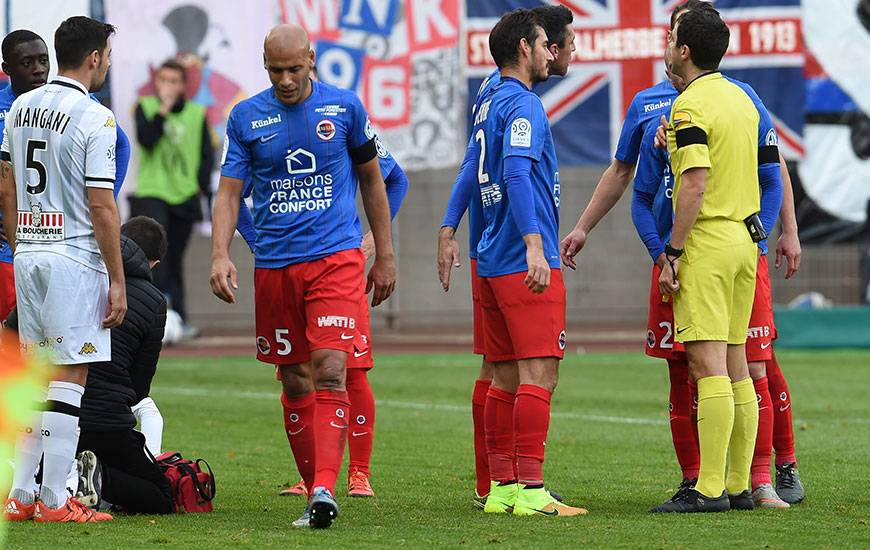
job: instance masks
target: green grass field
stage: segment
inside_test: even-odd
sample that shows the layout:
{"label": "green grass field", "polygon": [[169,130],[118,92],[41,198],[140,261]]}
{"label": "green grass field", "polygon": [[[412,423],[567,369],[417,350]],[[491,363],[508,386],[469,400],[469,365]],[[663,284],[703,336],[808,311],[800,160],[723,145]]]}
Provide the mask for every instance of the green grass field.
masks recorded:
{"label": "green grass field", "polygon": [[109,524],[65,525],[11,524],[7,541],[8,548],[136,548],[298,547],[319,544],[325,548],[400,547],[477,547],[489,545],[511,548],[621,547],[668,548],[819,548],[870,547],[870,492],[868,469],[870,454],[870,352],[782,352],[779,358],[791,386],[800,469],[808,494],[806,501],[786,511],[733,512],[711,515],[652,516],[646,509],[669,497],[679,479],[667,422],[667,377],[664,363],[635,354],[571,355],[563,364],[560,384],[555,396],[545,469],[548,485],[591,512],[587,517],[552,519],[486,515],[471,505],[474,483],[469,400],[477,360],[469,355],[409,355],[380,357],[370,379],[379,402],[373,469],[376,499],[340,499],[341,516],[331,530],[294,530],[289,523],[301,513],[303,500],[276,496],[281,484],[298,479],[284,434],[274,372],[249,358],[163,359],[151,392],[165,417],[164,448],[209,460],[216,473],[218,489],[214,514],[161,516],[118,516]]}

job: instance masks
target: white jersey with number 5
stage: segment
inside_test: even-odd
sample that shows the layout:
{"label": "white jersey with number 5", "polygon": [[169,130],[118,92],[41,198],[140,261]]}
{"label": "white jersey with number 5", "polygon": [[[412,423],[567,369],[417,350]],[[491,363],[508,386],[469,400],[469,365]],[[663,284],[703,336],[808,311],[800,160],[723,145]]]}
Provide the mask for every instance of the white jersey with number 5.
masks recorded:
{"label": "white jersey with number 5", "polygon": [[7,114],[0,156],[4,160],[11,160],[16,184],[18,217],[16,255],[34,251],[48,251],[59,254],[102,272],[106,271],[95,236],[89,209],[87,187],[113,189],[115,176],[116,123],[112,111],[91,99],[86,88],[77,81],[59,76],[48,84],[18,97]]}

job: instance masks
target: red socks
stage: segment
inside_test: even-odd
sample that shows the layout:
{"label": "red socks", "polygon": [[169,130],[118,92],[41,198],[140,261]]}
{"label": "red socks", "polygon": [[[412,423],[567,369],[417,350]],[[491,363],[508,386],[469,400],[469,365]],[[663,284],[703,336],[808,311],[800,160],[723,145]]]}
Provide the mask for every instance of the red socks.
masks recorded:
{"label": "red socks", "polygon": [[776,455],[775,461],[777,465],[796,463],[789,387],[777,362],[775,352],[766,364],[768,383],[773,405],[773,435],[772,440]]}
{"label": "red socks", "polygon": [[330,391],[318,390],[316,394],[316,407],[314,417],[314,424],[317,435],[315,450],[315,473],[312,488],[322,486],[326,488],[334,495],[335,483],[342,463],[348,427],[349,406],[348,393],[344,391]]}
{"label": "red socks", "polygon": [[510,481],[516,479],[514,470],[515,460],[514,425],[513,414],[516,395],[506,391],[490,386],[487,392],[487,397],[484,410],[485,422],[485,435],[490,475],[491,480],[501,482]]}
{"label": "red socks", "polygon": [[517,391],[513,417],[513,426],[516,437],[517,477],[518,482],[527,485],[543,485],[543,479],[542,468],[544,459],[545,443],[549,426],[551,393],[543,388],[529,384],[520,384]]}
{"label": "red socks", "polygon": [[372,454],[375,416],[375,402],[367,376],[367,370],[354,368],[347,369],[346,388],[350,403],[350,418],[348,433],[349,461],[349,471],[358,470],[370,475],[370,459]]}
{"label": "red socks", "polygon": [[282,391],[281,398],[285,430],[298,470],[310,491],[312,487],[315,471],[315,432],[314,428],[315,402],[315,391],[295,399],[288,398]]}
{"label": "red socks", "polygon": [[773,431],[773,408],[770,393],[768,387],[768,380],[766,377],[753,381],[758,402],[759,415],[758,428],[753,458],[751,466],[751,485],[753,490],[763,484],[772,484],[770,468]]}
{"label": "red socks", "polygon": [[696,428],[697,406],[693,407],[694,397],[690,385],[689,369],[686,360],[668,360],[670,384],[669,411],[670,415],[670,425],[673,443],[679,465],[684,479],[697,479],[700,466],[700,454]]}
{"label": "red socks", "polygon": [[487,393],[491,384],[491,380],[478,379],[475,383],[472,398],[472,414],[474,437],[474,447],[476,478],[476,494],[483,497],[489,493],[490,485],[490,475],[487,452],[485,426],[485,406],[487,398]]}

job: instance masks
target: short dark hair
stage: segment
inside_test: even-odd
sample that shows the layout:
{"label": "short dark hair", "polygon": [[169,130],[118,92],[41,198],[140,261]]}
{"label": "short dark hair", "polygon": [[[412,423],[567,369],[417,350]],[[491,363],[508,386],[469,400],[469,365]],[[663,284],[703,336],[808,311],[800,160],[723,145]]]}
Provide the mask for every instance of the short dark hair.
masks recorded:
{"label": "short dark hair", "polygon": [[541,25],[546,33],[549,44],[555,44],[561,46],[569,33],[566,27],[573,23],[573,12],[563,5],[544,5],[532,9],[533,13],[538,16]]}
{"label": "short dark hair", "polygon": [[3,61],[8,63],[11,61],[12,51],[19,45],[37,40],[45,43],[41,36],[29,30],[24,29],[20,29],[11,32],[4,38],[0,47],[2,54]]}
{"label": "short dark hair", "polygon": [[715,11],[718,14],[710,0],[688,0],[675,7],[671,13],[670,20],[670,29],[673,30],[679,16],[685,12],[698,9],[707,9]]}
{"label": "short dark hair", "polygon": [[174,58],[169,58],[162,63],[158,68],[158,71],[164,69],[168,69],[177,71],[181,73],[182,81],[186,82],[187,78],[187,72],[185,67],[178,59]]}
{"label": "short dark hair", "polygon": [[531,46],[537,35],[536,30],[541,24],[539,18],[531,10],[523,9],[517,9],[502,16],[491,32],[489,38],[489,45],[491,54],[498,68],[510,67],[519,61],[519,52],[518,48],[520,40],[524,37]]}
{"label": "short dark hair", "polygon": [[717,12],[710,10],[691,10],[678,19],[677,46],[687,45],[690,50],[690,57],[695,66],[703,70],[716,70],[729,45],[730,31]]}
{"label": "short dark hair", "polygon": [[55,33],[55,51],[59,69],[73,69],[79,67],[87,56],[96,49],[101,52],[106,48],[108,39],[116,30],[113,25],[82,16],[75,16],[67,19],[60,24]]}
{"label": "short dark hair", "polygon": [[120,229],[120,233],[134,241],[143,251],[149,261],[156,261],[160,260],[165,256],[168,246],[167,235],[162,225],[152,218],[144,216],[135,216],[122,225]]}

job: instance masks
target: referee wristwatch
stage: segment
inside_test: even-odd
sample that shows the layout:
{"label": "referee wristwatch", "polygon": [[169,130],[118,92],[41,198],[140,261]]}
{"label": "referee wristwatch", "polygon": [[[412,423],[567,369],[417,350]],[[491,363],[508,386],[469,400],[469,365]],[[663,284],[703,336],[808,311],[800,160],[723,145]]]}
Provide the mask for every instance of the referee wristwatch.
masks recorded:
{"label": "referee wristwatch", "polygon": [[667,243],[665,246],[664,252],[669,261],[671,261],[671,258],[676,259],[680,258],[684,254],[684,249],[679,249],[672,247],[670,243]]}

